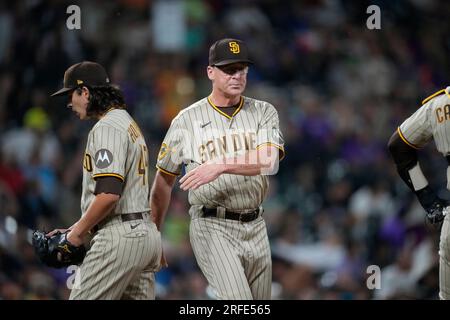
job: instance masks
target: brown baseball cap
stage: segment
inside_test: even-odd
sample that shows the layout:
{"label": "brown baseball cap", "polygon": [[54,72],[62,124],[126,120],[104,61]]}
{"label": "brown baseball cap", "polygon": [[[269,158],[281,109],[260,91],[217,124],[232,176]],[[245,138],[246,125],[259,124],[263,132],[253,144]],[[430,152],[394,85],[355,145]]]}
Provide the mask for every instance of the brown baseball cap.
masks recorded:
{"label": "brown baseball cap", "polygon": [[105,69],[99,64],[94,62],[88,61],[84,61],[79,63],[78,63],[71,66],[65,71],[63,83],[63,88],[62,88],[50,96],[60,96],[66,94],[71,91],[81,86],[105,86],[110,85],[110,81]]}
{"label": "brown baseball cap", "polygon": [[249,59],[248,50],[246,45],[243,41],[236,39],[229,38],[225,38],[217,41],[210,47],[209,54],[209,66],[221,66],[234,63],[241,62],[252,64],[253,62]]}

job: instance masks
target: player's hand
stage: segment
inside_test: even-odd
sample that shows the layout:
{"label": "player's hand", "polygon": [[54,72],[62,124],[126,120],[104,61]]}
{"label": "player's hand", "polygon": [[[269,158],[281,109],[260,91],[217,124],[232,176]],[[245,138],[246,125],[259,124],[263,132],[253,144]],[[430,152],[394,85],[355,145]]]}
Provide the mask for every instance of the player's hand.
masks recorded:
{"label": "player's hand", "polygon": [[83,239],[76,234],[75,234],[73,230],[72,230],[68,233],[67,237],[67,241],[68,241],[73,245],[77,247],[83,245]]}
{"label": "player's hand", "polygon": [[164,250],[162,250],[162,252],[160,262],[160,269],[165,268],[169,267],[168,266],[168,265],[164,252]]}
{"label": "player's hand", "polygon": [[219,164],[211,163],[204,163],[186,174],[180,179],[180,184],[181,182],[180,188],[185,191],[192,189],[194,190],[205,184],[206,184],[218,178],[221,173],[222,175],[223,169],[223,165]]}
{"label": "player's hand", "polygon": [[63,229],[59,228],[61,229],[55,229],[45,235],[48,237],[50,237],[59,232],[60,233],[65,233],[70,229]]}

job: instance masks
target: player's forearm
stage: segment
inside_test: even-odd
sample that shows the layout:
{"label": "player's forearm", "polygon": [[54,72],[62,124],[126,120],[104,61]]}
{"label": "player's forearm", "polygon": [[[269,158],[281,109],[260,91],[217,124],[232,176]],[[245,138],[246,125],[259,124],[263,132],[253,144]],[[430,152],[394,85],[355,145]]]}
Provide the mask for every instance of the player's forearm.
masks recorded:
{"label": "player's forearm", "polygon": [[251,176],[258,175],[271,175],[275,174],[278,168],[278,150],[274,147],[262,147],[264,148],[249,151],[242,155],[224,159],[216,162],[222,166],[222,173]]}
{"label": "player's forearm", "polygon": [[419,165],[417,151],[411,147],[406,144],[401,138],[398,133],[399,132],[394,132],[390,139],[388,143],[388,148],[391,155],[396,165],[398,174],[409,188],[414,192],[422,189],[428,186],[428,182],[423,173]]}
{"label": "player's forearm", "polygon": [[81,238],[87,234],[91,229],[109,215],[114,208],[116,204],[120,197],[118,195],[112,194],[100,193],[94,198],[85,214],[71,227],[72,231]]}
{"label": "player's forearm", "polygon": [[164,221],[165,216],[168,209],[171,197],[171,192],[162,192],[155,189],[152,196],[151,197],[150,201],[150,205],[154,222],[159,230]]}
{"label": "player's forearm", "polygon": [[[391,137],[388,143],[388,147],[392,157],[397,167],[397,171],[402,179],[410,189],[414,192],[423,208],[428,212],[439,205],[446,206],[446,202],[439,198],[429,185],[428,181],[421,170],[418,158],[417,151],[413,148],[407,145],[401,138],[397,131]],[[436,219],[432,215],[431,220]]]}
{"label": "player's forearm", "polygon": [[155,178],[151,191],[150,196],[150,206],[154,222],[159,230],[164,221],[164,219],[170,203],[172,190],[176,177],[172,177],[158,171]]}
{"label": "player's forearm", "polygon": [[224,163],[226,164],[222,164],[223,168],[223,173],[239,175],[251,176],[260,175],[263,167],[261,164],[236,164]]}

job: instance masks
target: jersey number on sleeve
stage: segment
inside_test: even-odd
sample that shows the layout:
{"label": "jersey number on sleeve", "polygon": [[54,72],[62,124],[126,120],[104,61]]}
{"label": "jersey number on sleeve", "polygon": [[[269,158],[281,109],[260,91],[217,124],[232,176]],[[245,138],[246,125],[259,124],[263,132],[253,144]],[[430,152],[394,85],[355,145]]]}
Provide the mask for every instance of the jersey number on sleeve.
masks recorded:
{"label": "jersey number on sleeve", "polygon": [[143,181],[143,185],[146,185],[147,176],[148,160],[148,156],[147,147],[144,145],[140,145],[141,149],[139,162],[138,167],[138,174],[141,175],[142,175]]}
{"label": "jersey number on sleeve", "polygon": [[90,155],[86,153],[85,153],[83,162],[83,166],[88,172],[92,172],[92,159]]}

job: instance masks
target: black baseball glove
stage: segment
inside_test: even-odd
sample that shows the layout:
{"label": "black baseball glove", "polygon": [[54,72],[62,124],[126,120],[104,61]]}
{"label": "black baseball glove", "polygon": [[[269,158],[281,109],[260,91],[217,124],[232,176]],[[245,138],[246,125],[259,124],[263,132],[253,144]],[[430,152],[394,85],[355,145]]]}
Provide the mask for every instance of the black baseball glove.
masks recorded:
{"label": "black baseball glove", "polygon": [[415,192],[417,196],[419,201],[426,212],[426,217],[428,221],[432,224],[437,224],[441,223],[444,219],[446,214],[446,207],[450,204],[447,200],[440,198],[427,186],[425,188]]}
{"label": "black baseball glove", "polygon": [[57,268],[61,268],[73,265],[78,265],[82,263],[87,251],[84,246],[75,246],[67,240],[67,233],[56,232],[52,237],[47,237],[45,232],[39,231],[38,230],[33,232],[32,244],[38,256],[43,263],[50,267]]}

